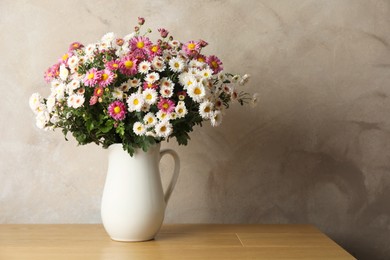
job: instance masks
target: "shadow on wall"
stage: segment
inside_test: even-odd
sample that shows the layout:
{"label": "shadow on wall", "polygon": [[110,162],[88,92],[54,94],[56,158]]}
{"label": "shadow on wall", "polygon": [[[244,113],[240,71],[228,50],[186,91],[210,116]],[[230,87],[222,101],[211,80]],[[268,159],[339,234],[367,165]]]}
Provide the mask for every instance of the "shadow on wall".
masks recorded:
{"label": "shadow on wall", "polygon": [[[370,156],[368,152],[375,153],[366,147],[377,142],[388,142],[383,137],[390,137],[386,125],[353,120],[352,103],[336,108],[342,113],[338,115],[321,117],[321,109],[314,107],[307,110],[307,114],[292,113],[274,118],[257,126],[252,126],[250,132],[232,145],[230,156],[221,160],[210,169],[207,192],[209,193],[208,208],[215,210],[210,215],[210,222],[239,223],[310,223],[315,225],[350,252],[362,259],[376,259],[381,256],[389,255],[388,238],[390,231],[390,208],[388,204],[390,190],[386,189],[390,182],[390,163],[387,155],[375,155],[380,159],[367,161]],[[309,118],[319,118],[325,120],[314,128]],[[376,153],[385,150],[379,147]]]}

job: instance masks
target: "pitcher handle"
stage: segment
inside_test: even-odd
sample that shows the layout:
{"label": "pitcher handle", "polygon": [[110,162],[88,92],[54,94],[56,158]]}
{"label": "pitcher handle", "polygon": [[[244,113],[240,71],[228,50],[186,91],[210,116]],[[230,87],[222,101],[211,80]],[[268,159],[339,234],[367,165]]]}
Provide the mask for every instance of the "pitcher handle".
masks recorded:
{"label": "pitcher handle", "polygon": [[160,153],[160,160],[164,155],[169,154],[173,157],[175,165],[174,167],[174,171],[170,182],[166,190],[164,195],[164,199],[166,203],[167,204],[175,186],[178,178],[180,166],[180,161],[178,155],[174,150],[170,149],[162,149]]}

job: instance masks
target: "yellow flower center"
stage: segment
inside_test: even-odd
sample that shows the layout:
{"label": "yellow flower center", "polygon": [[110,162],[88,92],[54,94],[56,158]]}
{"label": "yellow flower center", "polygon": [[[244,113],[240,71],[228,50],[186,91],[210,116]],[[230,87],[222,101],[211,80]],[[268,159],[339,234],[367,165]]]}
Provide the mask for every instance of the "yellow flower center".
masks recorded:
{"label": "yellow flower center", "polygon": [[131,68],[133,66],[133,62],[130,60],[129,60],[124,63],[126,68]]}
{"label": "yellow flower center", "polygon": [[114,68],[118,68],[118,64],[115,63],[111,66]]}
{"label": "yellow flower center", "polygon": [[147,100],[151,100],[152,99],[152,95],[151,94],[147,94],[146,97]]}
{"label": "yellow flower center", "polygon": [[216,61],[212,61],[211,64],[213,68],[218,68],[218,63]]}
{"label": "yellow flower center", "polygon": [[162,107],[165,109],[168,109],[169,108],[169,104],[168,103],[164,103]]}
{"label": "yellow flower center", "polygon": [[139,131],[143,130],[142,129],[142,126],[138,126],[137,129]]}
{"label": "yellow flower center", "polygon": [[195,44],[193,43],[189,43],[187,46],[188,49],[190,50],[194,50],[195,48]]}
{"label": "yellow flower center", "polygon": [[133,103],[134,105],[138,105],[139,104],[139,100],[138,99],[134,99]]}
{"label": "yellow flower center", "polygon": [[166,126],[162,126],[160,129],[161,132],[165,132],[166,130]]}
{"label": "yellow flower center", "polygon": [[142,49],[144,46],[144,42],[141,41],[136,44],[137,48]]}
{"label": "yellow flower center", "polygon": [[188,81],[187,84],[188,86],[193,84],[193,82],[192,81]]}
{"label": "yellow flower center", "polygon": [[183,109],[181,108],[179,108],[178,111],[179,114],[183,113]]}
{"label": "yellow flower center", "polygon": [[114,109],[114,113],[117,114],[121,112],[121,108],[118,106],[117,105]]}
{"label": "yellow flower center", "polygon": [[108,74],[103,73],[102,76],[102,80],[107,80],[108,76]]}
{"label": "yellow flower center", "polygon": [[101,94],[102,90],[101,89],[97,89],[96,94],[99,95]]}
{"label": "yellow flower center", "polygon": [[152,52],[157,52],[158,50],[158,46],[155,45],[151,48]]}
{"label": "yellow flower center", "polygon": [[148,122],[149,124],[153,123],[153,118],[151,117],[148,118]]}
{"label": "yellow flower center", "polygon": [[179,68],[180,66],[180,64],[176,62],[174,65],[175,68]]}
{"label": "yellow flower center", "polygon": [[204,112],[208,113],[209,111],[210,113],[210,107],[205,107]]}
{"label": "yellow flower center", "polygon": [[88,76],[88,79],[93,79],[94,77],[94,73],[90,73]]}
{"label": "yellow flower center", "polygon": [[194,92],[196,95],[200,95],[201,93],[201,89],[200,88],[196,88],[195,87]]}
{"label": "yellow flower center", "polygon": [[197,60],[201,62],[205,62],[205,59],[204,58],[200,56],[200,57],[197,58]]}
{"label": "yellow flower center", "polygon": [[65,61],[69,56],[67,53],[62,56],[62,60],[64,60]]}

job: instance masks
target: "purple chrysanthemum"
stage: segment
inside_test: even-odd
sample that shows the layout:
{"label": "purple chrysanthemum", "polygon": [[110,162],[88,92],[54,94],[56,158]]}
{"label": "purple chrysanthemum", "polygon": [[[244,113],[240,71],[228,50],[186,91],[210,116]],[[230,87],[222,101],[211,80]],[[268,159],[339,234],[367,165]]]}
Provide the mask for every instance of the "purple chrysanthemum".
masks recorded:
{"label": "purple chrysanthemum", "polygon": [[216,74],[221,71],[223,70],[222,62],[219,59],[219,58],[214,55],[210,55],[212,56],[208,56],[206,60],[207,63],[213,71],[214,74]]}

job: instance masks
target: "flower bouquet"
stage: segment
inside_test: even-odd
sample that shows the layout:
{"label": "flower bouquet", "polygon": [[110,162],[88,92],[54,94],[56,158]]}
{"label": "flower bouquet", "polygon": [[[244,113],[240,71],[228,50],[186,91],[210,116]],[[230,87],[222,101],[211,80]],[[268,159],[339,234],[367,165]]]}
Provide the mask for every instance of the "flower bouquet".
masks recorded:
{"label": "flower bouquet", "polygon": [[76,42],[71,44],[68,51],[52,66],[45,73],[44,78],[51,86],[51,94],[46,98],[35,92],[29,100],[30,106],[36,115],[36,123],[39,128],[46,129],[61,128],[66,138],[70,131],[80,145],[95,143],[106,148],[113,144],[121,143],[125,151],[132,155],[137,147],[147,151],[150,146],[175,137],[179,144],[186,145],[190,138],[189,134],[195,125],[202,125],[202,121],[210,121],[212,126],[218,126],[221,122],[225,110],[234,101],[240,104],[255,102],[257,97],[244,92],[239,92],[236,87],[245,84],[248,80],[248,75],[242,76],[224,72],[221,60],[216,55],[206,55],[201,52],[209,44],[203,40],[182,42],[173,38],[166,29],[158,29],[160,36],[156,42],[152,42],[147,36],[151,30],[141,35],[141,28],[146,20],[139,18],[134,32],[121,38],[112,33],[105,34],[99,42],[87,45]]}

